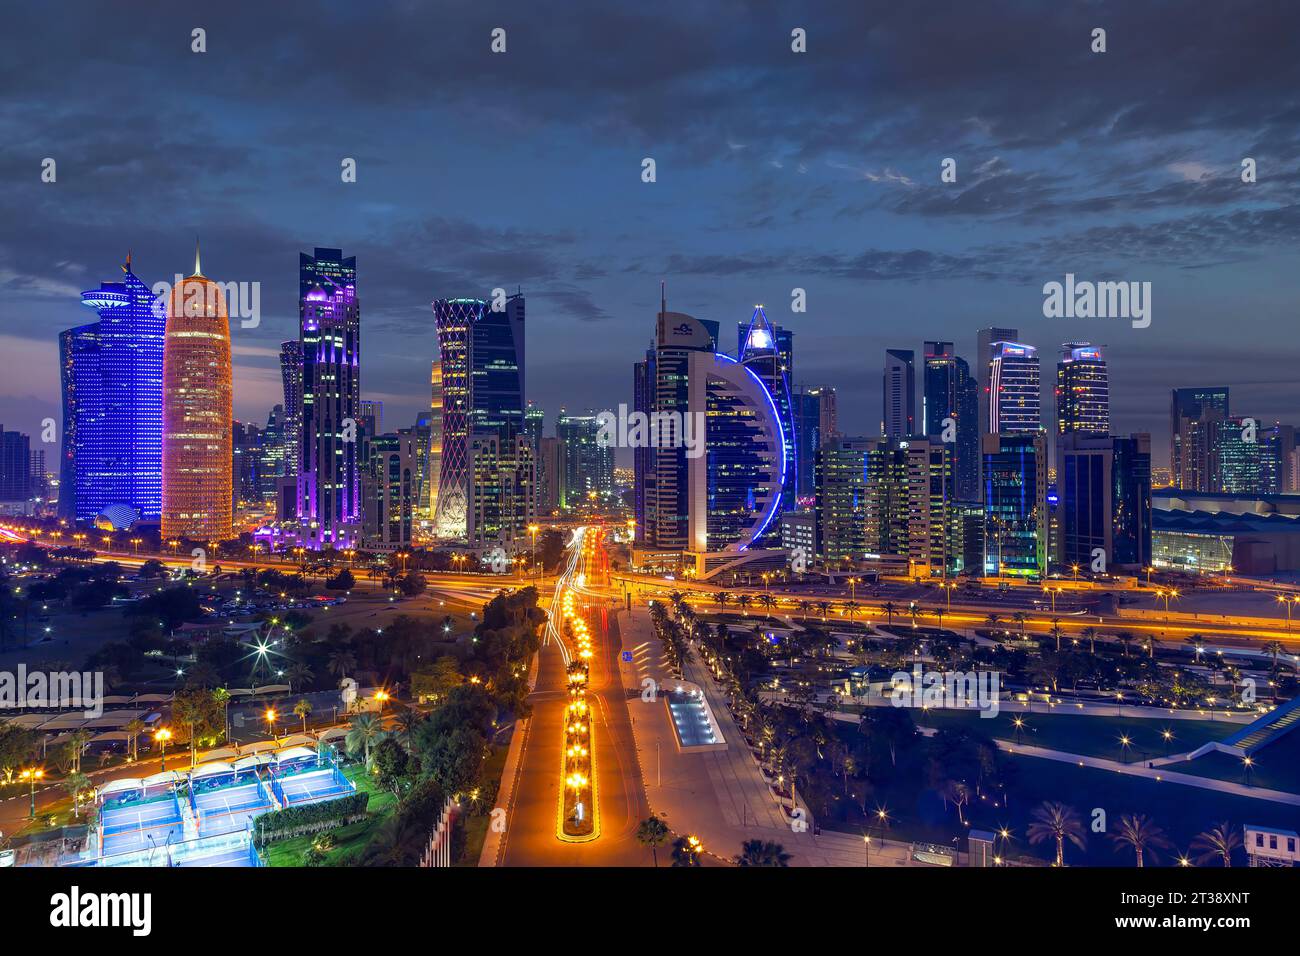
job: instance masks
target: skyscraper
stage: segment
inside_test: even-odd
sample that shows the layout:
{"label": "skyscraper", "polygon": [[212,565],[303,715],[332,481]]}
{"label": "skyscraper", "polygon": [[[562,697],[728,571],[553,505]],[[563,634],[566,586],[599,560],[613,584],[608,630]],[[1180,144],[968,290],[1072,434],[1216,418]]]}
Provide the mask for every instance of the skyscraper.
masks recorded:
{"label": "skyscraper", "polygon": [[1228,387],[1203,387],[1199,388],[1178,388],[1171,391],[1171,436],[1170,453],[1171,475],[1174,486],[1189,491],[1215,492],[1219,490],[1215,457],[1215,446],[1218,426],[1230,416],[1230,396]]}
{"label": "skyscraper", "polygon": [[842,562],[860,561],[869,550],[867,540],[868,456],[876,440],[864,438],[846,438],[841,436],[824,441],[816,456],[815,507],[818,557],[833,565]]}
{"label": "skyscraper", "polygon": [[[783,467],[786,478],[781,505],[782,510],[795,510],[798,484],[799,455],[794,403],[791,386],[793,378],[793,332],[771,323],[762,306],[756,306],[748,323],[738,324],[738,357],[742,365],[756,374],[775,402],[782,431],[783,450],[787,457]],[[771,525],[773,534],[779,532],[779,526]]]}
{"label": "skyscraper", "polygon": [[468,444],[474,434],[496,434],[504,448],[511,449],[524,428],[525,388],[525,298],[520,292],[506,298],[498,310],[479,299],[437,299],[433,304],[440,354],[442,403],[441,466],[438,486],[434,534],[441,538],[465,538],[468,531],[468,511],[473,493]]}
{"label": "skyscraper", "polygon": [[1135,569],[1149,565],[1151,557],[1150,435],[1136,434],[1126,438],[1072,431],[1059,437],[1057,467],[1059,542],[1056,559],[1069,568]]}
{"label": "skyscraper", "polygon": [[[925,344],[923,382],[922,433],[934,440],[945,441],[952,445],[953,493],[958,500],[979,501],[979,454],[978,387],[965,360],[953,354],[953,343],[928,341]],[[952,419],[952,429],[946,426],[945,419]]]}
{"label": "skyscraper", "polygon": [[980,434],[981,440],[984,435],[990,433],[990,417],[989,408],[991,392],[990,384],[992,364],[995,354],[994,343],[1016,341],[1019,336],[1018,330],[1013,328],[990,327],[978,330],[974,372],[977,384],[978,412]]}
{"label": "skyscraper", "polygon": [[165,314],[154,293],[132,271],[128,254],[121,282],[101,282],[100,288],[82,293],[82,303],[100,314],[98,322],[65,331],[60,337],[64,418],[64,460],[60,470],[67,483],[71,516],[88,521],[112,504],[132,508],[147,520],[160,514],[162,494],[162,448],[163,368]]}
{"label": "skyscraper", "polygon": [[[633,448],[633,485],[634,541],[637,546],[644,546],[649,537],[653,536],[651,529],[653,518],[652,504],[654,495],[655,451],[653,443],[646,441]],[[649,417],[655,408],[655,352],[653,348],[648,348],[643,361],[634,363],[633,386],[633,410]]]}
{"label": "skyscraper", "polygon": [[430,432],[428,453],[425,463],[426,473],[423,477],[420,500],[417,511],[420,525],[431,533],[438,500],[443,447],[444,409],[443,372],[440,355],[434,355],[431,371]]}
{"label": "skyscraper", "polygon": [[193,274],[173,288],[166,323],[163,365],[162,537],[206,542],[232,538],[232,358],[227,308],[221,287],[202,275],[197,248]]}
{"label": "skyscraper", "polygon": [[982,443],[983,459],[981,473],[984,486],[983,498],[985,511],[985,571],[989,575],[1040,576],[1047,570],[1047,534],[1048,516],[1046,502],[1047,476],[1046,448],[1044,436],[1037,432],[1018,431],[984,436]]}
{"label": "skyscraper", "polygon": [[0,503],[6,504],[3,513],[29,514],[32,494],[31,479],[31,457],[29,436],[15,431],[6,431],[0,424]]}
{"label": "skyscraper", "polygon": [[556,436],[561,442],[562,468],[562,479],[560,487],[560,507],[571,510],[589,506],[593,500],[606,504],[613,491],[614,450],[599,440],[600,422],[595,415],[570,416],[562,409],[556,421]]}
{"label": "skyscraper", "polygon": [[283,478],[296,478],[300,464],[302,443],[302,372],[303,358],[302,343],[299,339],[282,342],[280,353],[283,399],[283,423],[282,430],[285,464]]}
{"label": "skyscraper", "polygon": [[359,460],[357,434],[360,417],[360,309],[357,294],[355,257],[343,258],[341,249],[315,248],[314,255],[300,254],[300,339],[302,350],[301,443],[298,473],[297,514],[300,540],[306,548],[341,548],[354,545],[361,529],[361,464]]}
{"label": "skyscraper", "polygon": [[1110,430],[1108,374],[1106,363],[1100,348],[1086,342],[1063,343],[1057,367],[1057,379],[1055,391],[1057,434],[1078,433],[1092,435],[1108,435]]}
{"label": "skyscraper", "polygon": [[989,419],[988,430],[990,434],[1017,433],[1037,433],[1041,428],[1041,401],[1039,361],[1036,348],[1022,343],[1002,341],[992,343],[993,357],[990,363],[989,380]]}
{"label": "skyscraper", "polygon": [[367,440],[362,479],[364,492],[363,544],[366,549],[381,552],[391,552],[410,546],[412,539],[416,485],[416,438],[410,434],[381,434]]}
{"label": "skyscraper", "polygon": [[916,434],[914,352],[910,350],[888,349],[885,354],[882,395],[882,417],[881,434],[886,437],[902,438]]}

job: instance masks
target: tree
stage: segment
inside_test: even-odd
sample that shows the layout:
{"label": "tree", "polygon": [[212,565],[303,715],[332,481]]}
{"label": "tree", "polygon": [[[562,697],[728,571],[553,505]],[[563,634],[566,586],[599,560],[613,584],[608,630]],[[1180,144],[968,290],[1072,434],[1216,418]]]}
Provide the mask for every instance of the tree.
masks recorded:
{"label": "tree", "polygon": [[10,724],[0,724],[0,775],[6,783],[12,782],[18,771],[34,757],[38,748],[38,737],[35,732]]}
{"label": "tree", "polygon": [[752,867],[787,867],[790,856],[779,843],[755,839],[744,841],[741,852],[733,861],[739,866]]}
{"label": "tree", "polygon": [[672,867],[697,867],[701,865],[698,841],[693,842],[690,838],[680,837],[671,844]]}
{"label": "tree", "polygon": [[412,707],[408,707],[396,713],[395,722],[397,734],[408,751],[413,748],[415,735],[419,728],[426,718],[417,710]]}
{"label": "tree", "polygon": [[361,713],[353,716],[345,740],[345,746],[349,754],[364,753],[364,760],[367,768],[371,767],[371,747],[380,740],[384,732],[380,718],[375,713]]}
{"label": "tree", "polygon": [[301,719],[303,728],[304,735],[307,730],[307,720],[312,712],[312,705],[307,699],[303,698],[296,703],[293,709],[293,714]]}
{"label": "tree", "polygon": [[423,593],[427,588],[427,579],[417,571],[410,571],[398,579],[398,588],[405,597],[415,597]]}
{"label": "tree", "polygon": [[1116,849],[1130,848],[1136,853],[1136,867],[1144,867],[1144,855],[1149,854],[1153,861],[1157,860],[1155,848],[1166,848],[1172,845],[1164,835],[1164,831],[1143,814],[1131,814],[1121,816],[1119,828],[1108,837],[1116,844]]}
{"label": "tree", "polygon": [[1225,867],[1231,867],[1232,852],[1244,845],[1240,831],[1228,822],[1224,821],[1199,834],[1192,840],[1191,848],[1199,852],[1195,859],[1197,863],[1205,863],[1219,858]]}
{"label": "tree", "polygon": [[337,591],[350,591],[355,585],[355,577],[349,569],[345,568],[339,571],[336,575],[326,580],[325,585],[326,589]]}
{"label": "tree", "polygon": [[651,849],[654,865],[657,869],[657,849],[666,842],[670,834],[669,828],[655,814],[640,822],[636,831],[636,838],[638,843]]}
{"label": "tree", "polygon": [[144,723],[137,718],[128,722],[124,729],[130,740],[131,759],[134,763],[138,758],[138,738],[143,733],[146,728]]}
{"label": "tree", "polygon": [[295,660],[288,668],[285,675],[291,691],[295,685],[300,689],[314,679],[314,673],[304,662]]}
{"label": "tree", "polygon": [[720,591],[715,595],[715,599],[718,605],[720,611],[725,611],[726,606],[732,599],[732,595],[725,591]]}
{"label": "tree", "polygon": [[357,666],[356,656],[349,650],[343,648],[330,653],[328,660],[328,667],[331,673],[341,680],[349,675]]}
{"label": "tree", "polygon": [[66,777],[63,783],[64,788],[74,800],[74,814],[79,820],[80,800],[81,794],[91,787],[91,781],[86,775],[80,772],[74,772]]}
{"label": "tree", "polygon": [[409,787],[411,782],[410,778],[413,767],[413,761],[401,744],[390,736],[381,740],[374,750],[373,765],[376,781],[378,785],[392,792],[398,799]]}
{"label": "tree", "polygon": [[1082,636],[1089,641],[1090,654],[1095,656],[1095,643],[1097,635],[1097,628],[1089,626],[1080,631]]}
{"label": "tree", "polygon": [[1056,853],[1055,866],[1064,867],[1064,846],[1066,839],[1081,849],[1086,849],[1086,834],[1079,814],[1074,808],[1057,802],[1045,801],[1031,812],[1031,821],[1027,830],[1029,841],[1034,844],[1050,841],[1054,841]]}
{"label": "tree", "polygon": [[189,686],[177,692],[172,704],[173,720],[187,728],[190,747],[191,767],[197,763],[197,747],[199,739],[218,736],[224,733],[224,708],[218,702],[212,691],[196,686]]}
{"label": "tree", "polygon": [[90,731],[83,728],[75,731],[70,735],[67,741],[67,750],[73,773],[80,773],[82,757],[86,748],[93,736]]}

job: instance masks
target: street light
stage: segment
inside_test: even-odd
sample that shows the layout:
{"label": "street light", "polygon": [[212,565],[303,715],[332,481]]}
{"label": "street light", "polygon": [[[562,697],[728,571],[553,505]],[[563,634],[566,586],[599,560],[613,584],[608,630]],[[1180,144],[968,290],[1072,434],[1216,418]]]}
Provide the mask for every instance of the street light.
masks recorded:
{"label": "street light", "polygon": [[540,527],[536,524],[529,524],[527,529],[531,539],[530,554],[530,562],[535,568],[536,564],[536,537]]}
{"label": "street light", "polygon": [[268,708],[263,715],[268,725],[268,732],[273,736],[271,737],[276,738],[274,731],[274,722],[278,716],[276,711],[272,708]]}
{"label": "street light", "polygon": [[167,742],[172,739],[172,732],[167,728],[163,727],[158,729],[153,736],[155,741],[159,744],[161,749],[160,762],[160,772],[165,771],[165,753]]}
{"label": "street light", "polygon": [[34,795],[36,782],[44,777],[44,772],[43,768],[30,768],[20,773],[20,778],[29,781],[30,797],[30,819],[35,819],[35,804]]}

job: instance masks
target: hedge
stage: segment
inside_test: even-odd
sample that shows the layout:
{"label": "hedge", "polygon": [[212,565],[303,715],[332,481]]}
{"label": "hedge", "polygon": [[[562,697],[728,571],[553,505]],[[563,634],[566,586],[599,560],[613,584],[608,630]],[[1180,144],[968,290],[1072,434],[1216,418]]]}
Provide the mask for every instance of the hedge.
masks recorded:
{"label": "hedge", "polygon": [[366,817],[369,793],[364,790],[338,799],[270,812],[256,818],[254,826],[254,839],[259,848],[273,842],[311,834],[360,821]]}

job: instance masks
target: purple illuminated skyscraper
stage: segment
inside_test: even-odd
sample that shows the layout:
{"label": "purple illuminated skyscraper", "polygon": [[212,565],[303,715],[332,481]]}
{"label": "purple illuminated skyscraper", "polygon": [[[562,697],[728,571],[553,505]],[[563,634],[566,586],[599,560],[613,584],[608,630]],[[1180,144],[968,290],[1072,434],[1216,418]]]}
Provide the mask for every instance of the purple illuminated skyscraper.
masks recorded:
{"label": "purple illuminated skyscraper", "polygon": [[300,417],[301,438],[297,474],[297,516],[302,546],[316,549],[354,547],[360,533],[362,512],[358,444],[360,412],[359,358],[360,354],[359,304],[356,292],[355,257],[343,258],[341,249],[316,248],[314,255],[300,254],[300,339],[302,350]]}

